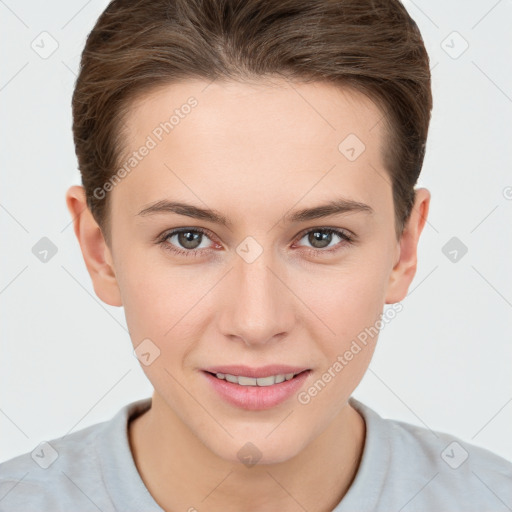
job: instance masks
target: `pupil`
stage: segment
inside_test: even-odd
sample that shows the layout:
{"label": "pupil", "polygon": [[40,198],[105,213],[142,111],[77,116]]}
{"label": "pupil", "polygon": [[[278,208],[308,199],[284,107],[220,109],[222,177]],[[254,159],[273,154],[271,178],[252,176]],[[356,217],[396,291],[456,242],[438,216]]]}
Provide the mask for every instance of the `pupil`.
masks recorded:
{"label": "pupil", "polygon": [[190,249],[196,249],[200,244],[200,240],[198,244],[197,242],[202,235],[201,233],[187,232],[181,232],[178,236],[179,243],[184,247]]}
{"label": "pupil", "polygon": [[318,231],[310,233],[309,237],[309,242],[316,248],[322,248],[328,246],[331,240],[332,233],[323,233]]}

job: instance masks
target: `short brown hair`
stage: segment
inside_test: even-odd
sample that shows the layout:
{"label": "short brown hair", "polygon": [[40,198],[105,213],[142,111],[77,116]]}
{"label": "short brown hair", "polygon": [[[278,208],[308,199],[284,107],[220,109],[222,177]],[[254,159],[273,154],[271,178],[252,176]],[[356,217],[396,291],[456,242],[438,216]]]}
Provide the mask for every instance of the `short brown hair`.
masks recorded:
{"label": "short brown hair", "polygon": [[110,246],[109,194],[99,199],[94,193],[116,173],[123,148],[123,123],[134,99],[158,86],[189,78],[210,81],[217,79],[250,80],[275,75],[302,82],[324,81],[352,88],[366,95],[382,110],[385,129],[384,162],[392,184],[396,234],[399,239],[411,212],[415,196],[414,187],[422,167],[432,106],[429,60],[419,29],[399,0],[113,0],[99,17],[86,42],[72,100],[74,143],[88,206]]}

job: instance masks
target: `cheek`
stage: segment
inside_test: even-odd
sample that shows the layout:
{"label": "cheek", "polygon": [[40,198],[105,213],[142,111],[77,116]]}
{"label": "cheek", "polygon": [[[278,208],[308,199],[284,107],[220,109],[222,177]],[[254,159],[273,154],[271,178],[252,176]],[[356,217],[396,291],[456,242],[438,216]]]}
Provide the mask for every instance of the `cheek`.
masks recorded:
{"label": "cheek", "polygon": [[309,276],[307,281],[300,286],[303,292],[304,301],[316,315],[316,319],[324,334],[321,338],[328,340],[332,350],[340,350],[363,330],[367,327],[374,325],[383,309],[388,275],[385,263],[366,260],[358,257],[358,261],[347,261],[345,265],[322,272],[316,272]]}
{"label": "cheek", "polygon": [[315,327],[310,328],[311,339],[315,340],[323,356],[323,366],[318,369],[316,379],[297,397],[298,403],[308,411],[308,417],[325,417],[332,420],[342,408],[365,374],[372,358],[379,333],[378,326],[384,303],[386,272],[383,266],[372,265],[366,266],[361,263],[331,274],[329,279],[321,278],[317,275],[303,290],[308,290],[305,301],[323,322],[314,317]]}
{"label": "cheek", "polygon": [[212,286],[211,279],[192,271],[190,267],[174,267],[160,263],[150,265],[146,262],[137,263],[136,258],[123,261],[123,268],[119,278],[126,320],[134,348],[147,338],[160,350],[160,357],[155,362],[156,366],[175,367],[185,358],[186,353],[192,350],[198,338],[198,332],[207,320],[210,313],[204,309],[206,303],[201,297],[206,296]]}

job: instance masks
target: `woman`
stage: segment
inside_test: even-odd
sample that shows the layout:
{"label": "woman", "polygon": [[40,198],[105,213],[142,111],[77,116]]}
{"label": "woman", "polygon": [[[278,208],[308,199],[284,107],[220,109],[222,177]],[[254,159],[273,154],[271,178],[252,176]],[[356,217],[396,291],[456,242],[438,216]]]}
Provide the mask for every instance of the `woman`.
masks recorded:
{"label": "woman", "polygon": [[88,37],[73,98],[73,132],[83,185],[69,188],[66,200],[96,294],[104,303],[124,307],[134,351],[154,389],[153,397],[126,405],[113,419],[41,445],[39,449],[1,464],[1,510],[137,510],[282,511],[497,510],[511,500],[512,465],[501,457],[448,435],[381,417],[351,396],[368,368],[380,329],[398,313],[416,270],[418,241],[428,214],[430,192],[414,188],[422,166],[432,104],[428,57],[418,28],[398,1],[143,0],[110,2]]}

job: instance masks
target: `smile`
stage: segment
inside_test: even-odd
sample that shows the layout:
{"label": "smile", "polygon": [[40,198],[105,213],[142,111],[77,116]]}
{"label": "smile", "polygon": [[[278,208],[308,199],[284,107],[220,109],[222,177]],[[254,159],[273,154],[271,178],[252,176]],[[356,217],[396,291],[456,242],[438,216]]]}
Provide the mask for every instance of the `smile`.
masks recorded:
{"label": "smile", "polygon": [[219,373],[214,374],[218,379],[225,380],[232,383],[238,384],[242,386],[269,386],[291,380],[293,378],[297,375],[302,372],[294,373],[272,375],[267,377],[262,377],[258,378],[243,376],[238,376],[229,374]]}
{"label": "smile", "polygon": [[[206,377],[207,382],[216,395],[232,406],[237,408],[255,411],[273,408],[289,400],[304,386],[312,373],[311,369],[302,370],[298,369],[296,373],[278,373],[257,377],[242,375],[236,375],[215,371],[202,370],[202,374]],[[264,373],[259,370],[253,373]]]}

